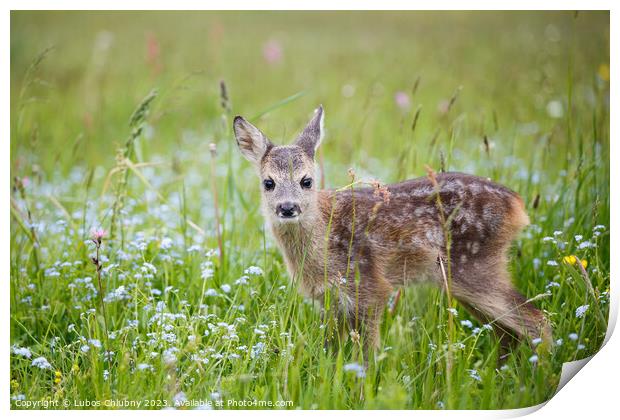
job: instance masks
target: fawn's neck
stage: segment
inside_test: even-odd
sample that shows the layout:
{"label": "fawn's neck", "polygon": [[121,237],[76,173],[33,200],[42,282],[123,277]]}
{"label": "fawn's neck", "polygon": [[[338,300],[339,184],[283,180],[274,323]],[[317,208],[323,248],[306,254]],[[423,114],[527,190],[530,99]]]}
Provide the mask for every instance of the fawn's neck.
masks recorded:
{"label": "fawn's neck", "polygon": [[326,201],[320,191],[316,209],[312,209],[312,216],[308,215],[296,223],[282,223],[272,226],[272,230],[282,252],[289,272],[294,281],[301,281],[301,287],[314,296],[314,279],[323,277],[325,264],[323,260],[326,246],[326,235],[329,219],[329,210],[326,211]]}

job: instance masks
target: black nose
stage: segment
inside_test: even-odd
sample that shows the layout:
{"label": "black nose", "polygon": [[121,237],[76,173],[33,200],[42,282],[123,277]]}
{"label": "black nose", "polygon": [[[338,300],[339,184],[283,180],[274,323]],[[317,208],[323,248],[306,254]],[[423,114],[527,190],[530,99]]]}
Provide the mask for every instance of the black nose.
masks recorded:
{"label": "black nose", "polygon": [[289,218],[296,217],[300,213],[300,209],[298,205],[294,203],[289,202],[285,202],[277,205],[276,210],[277,215],[284,218]]}

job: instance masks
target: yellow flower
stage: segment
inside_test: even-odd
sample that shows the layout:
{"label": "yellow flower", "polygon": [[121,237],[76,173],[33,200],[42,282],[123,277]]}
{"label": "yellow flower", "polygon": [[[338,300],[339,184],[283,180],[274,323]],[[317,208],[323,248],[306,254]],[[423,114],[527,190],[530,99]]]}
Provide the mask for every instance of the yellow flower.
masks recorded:
{"label": "yellow flower", "polygon": [[72,373],[76,373],[79,372],[80,369],[78,364],[73,364],[72,369],[71,368]]}
{"label": "yellow flower", "polygon": [[563,261],[568,264],[572,265],[576,265],[578,261],[581,261],[580,262],[584,269],[588,267],[588,261],[584,259],[579,260],[575,255],[568,255],[563,258]]}
{"label": "yellow flower", "polygon": [[609,81],[610,77],[610,69],[608,65],[606,64],[601,64],[598,69],[598,74],[601,78],[601,79],[605,81]]}
{"label": "yellow flower", "polygon": [[11,388],[14,390],[18,389],[19,388],[19,384],[17,380],[13,379],[12,379],[10,383]]}
{"label": "yellow flower", "polygon": [[576,263],[577,259],[574,255],[567,255],[569,256],[565,256],[563,260],[564,260],[564,262],[568,264],[573,265]]}

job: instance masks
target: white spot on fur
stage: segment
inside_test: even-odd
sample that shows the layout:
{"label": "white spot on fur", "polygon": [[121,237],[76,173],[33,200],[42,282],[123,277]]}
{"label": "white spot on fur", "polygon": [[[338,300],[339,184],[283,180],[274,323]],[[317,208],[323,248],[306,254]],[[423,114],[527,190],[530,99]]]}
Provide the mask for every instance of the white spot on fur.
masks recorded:
{"label": "white spot on fur", "polygon": [[441,246],[442,242],[442,237],[440,231],[439,231],[435,229],[431,229],[426,231],[425,235],[429,243],[436,246]]}

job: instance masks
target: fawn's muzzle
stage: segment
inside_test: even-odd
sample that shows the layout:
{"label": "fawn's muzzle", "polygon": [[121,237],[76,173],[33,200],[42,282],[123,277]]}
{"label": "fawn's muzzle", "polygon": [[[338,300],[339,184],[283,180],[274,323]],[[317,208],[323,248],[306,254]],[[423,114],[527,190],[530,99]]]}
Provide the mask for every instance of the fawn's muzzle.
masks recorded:
{"label": "fawn's muzzle", "polygon": [[300,209],[298,205],[290,202],[287,202],[277,205],[276,209],[276,213],[279,217],[284,218],[292,218],[296,217],[301,213]]}

